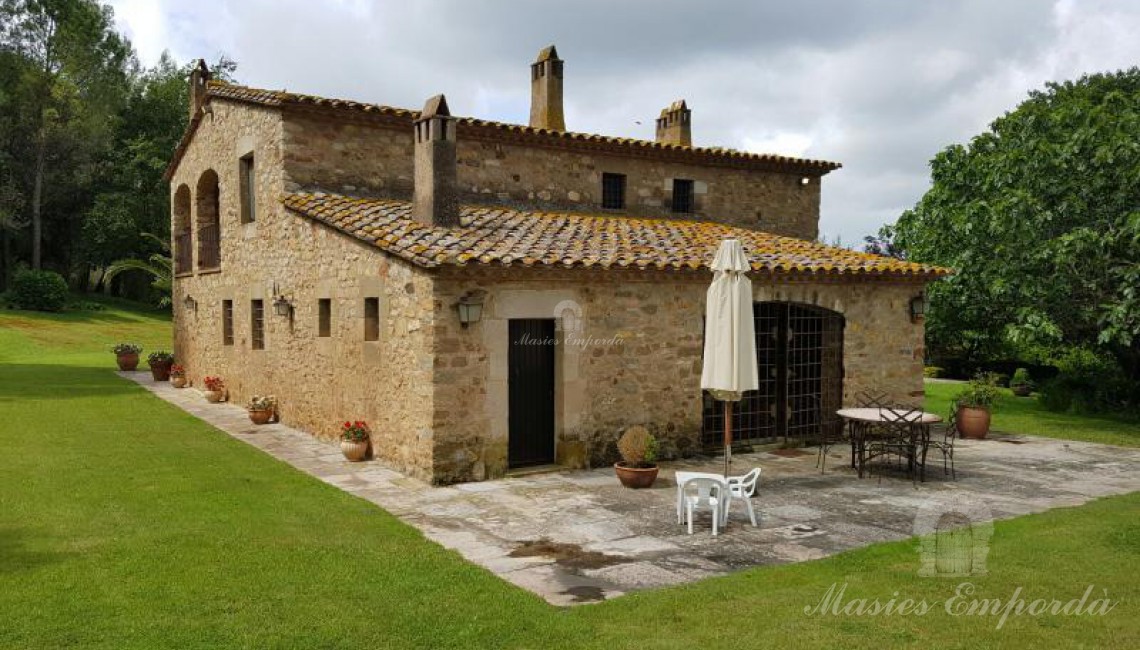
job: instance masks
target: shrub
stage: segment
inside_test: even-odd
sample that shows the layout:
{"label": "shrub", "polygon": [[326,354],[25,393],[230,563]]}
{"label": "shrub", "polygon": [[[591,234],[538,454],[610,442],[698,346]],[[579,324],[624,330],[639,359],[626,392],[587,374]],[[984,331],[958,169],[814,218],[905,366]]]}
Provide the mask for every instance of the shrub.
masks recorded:
{"label": "shrub", "polygon": [[270,395],[266,396],[255,395],[250,398],[250,402],[246,405],[248,410],[266,410],[275,411],[277,404],[275,396]]}
{"label": "shrub", "polygon": [[170,377],[181,377],[185,376],[185,369],[183,365],[177,364],[172,364],[170,371]]}
{"label": "shrub", "polygon": [[112,348],[112,352],[117,355],[137,354],[141,352],[143,349],[141,345],[134,343],[118,343]]}
{"label": "shrub", "polygon": [[9,299],[17,309],[56,312],[63,310],[67,303],[68,297],[68,290],[67,283],[61,275],[52,271],[23,269],[15,273],[9,294]]}
{"label": "shrub", "polygon": [[224,380],[220,377],[214,376],[207,376],[202,379],[207,391],[216,392],[223,391],[225,388]]}
{"label": "shrub", "polygon": [[651,466],[657,458],[657,441],[644,426],[636,425],[628,428],[618,441],[617,446],[623,460],[628,467],[642,468]]}
{"label": "shrub", "polygon": [[1009,383],[1011,387],[1014,386],[1031,386],[1032,384],[1028,370],[1025,368],[1017,368],[1013,375],[1013,376]]}
{"label": "shrub", "polygon": [[945,372],[943,368],[936,366],[925,366],[923,372],[924,377],[929,378],[940,378],[944,376]]}
{"label": "shrub", "polygon": [[954,399],[957,404],[968,407],[992,409],[996,404],[1000,394],[998,387],[998,376],[994,373],[978,373]]}
{"label": "shrub", "polygon": [[1066,351],[1054,360],[1059,372],[1055,378],[1043,383],[1039,390],[1038,400],[1047,409],[1059,412],[1089,413],[1126,411],[1130,408],[1135,408],[1140,400],[1140,389],[1132,384],[1112,359],[1085,348],[1074,348]]}

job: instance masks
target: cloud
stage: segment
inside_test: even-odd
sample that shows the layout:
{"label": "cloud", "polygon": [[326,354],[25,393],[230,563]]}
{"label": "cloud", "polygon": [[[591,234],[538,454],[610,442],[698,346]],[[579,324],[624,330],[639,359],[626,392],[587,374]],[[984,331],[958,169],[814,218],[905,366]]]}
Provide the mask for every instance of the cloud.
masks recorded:
{"label": "cloud", "polygon": [[658,0],[555,2],[388,1],[223,0],[112,0],[119,22],[146,62],[153,62],[165,47],[180,60],[226,54],[239,62],[238,78],[248,84],[418,108],[429,95],[445,91],[455,113],[515,122],[528,119],[529,64],[539,49],[553,41],[566,61],[566,121],[572,130],[652,138],[653,117],[670,101],[684,96],[694,111],[694,142],[840,161],[845,167],[824,179],[821,230],[851,245],[915,203],[928,186],[928,161],[947,144],[966,141],[1047,81],[1133,65],[1140,59],[1140,3],[1103,1],[973,0],[933,3],[893,0],[704,3]]}

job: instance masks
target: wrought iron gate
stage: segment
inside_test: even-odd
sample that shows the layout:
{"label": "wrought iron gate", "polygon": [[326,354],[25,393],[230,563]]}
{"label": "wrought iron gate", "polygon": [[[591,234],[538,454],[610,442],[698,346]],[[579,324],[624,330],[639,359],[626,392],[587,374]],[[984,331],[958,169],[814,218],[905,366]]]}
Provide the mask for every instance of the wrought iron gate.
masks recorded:
{"label": "wrought iron gate", "polygon": [[[779,442],[810,441],[820,438],[821,433],[837,431],[842,424],[835,412],[842,406],[843,374],[843,340],[844,318],[836,312],[798,303],[762,302],[753,304],[759,384],[758,390],[748,392],[733,409],[733,438],[741,446]],[[723,406],[705,393],[702,438],[707,447],[716,447],[721,444],[724,429]]]}

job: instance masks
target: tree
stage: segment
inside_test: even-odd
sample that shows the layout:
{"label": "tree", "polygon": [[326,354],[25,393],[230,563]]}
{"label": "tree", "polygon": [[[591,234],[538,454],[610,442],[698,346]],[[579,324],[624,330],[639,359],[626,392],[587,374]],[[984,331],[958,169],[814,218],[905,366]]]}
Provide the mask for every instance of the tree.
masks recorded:
{"label": "tree", "polygon": [[928,346],[982,357],[1012,347],[1090,347],[1110,354],[1132,381],[1140,382],[1140,149],[1140,68],[1108,74],[1087,75],[1075,81],[1048,84],[965,146],[953,144],[931,161],[933,186],[896,224],[897,242],[912,260],[954,267],[958,272],[929,288]]}
{"label": "tree", "polygon": [[14,79],[25,102],[20,108],[23,123],[29,127],[30,146],[23,147],[26,157],[18,166],[27,176],[32,268],[42,267],[46,206],[51,205],[56,225],[66,242],[75,224],[71,221],[76,205],[74,182],[89,179],[91,162],[106,140],[126,86],[128,65],[134,60],[130,45],[114,31],[111,9],[91,0],[0,0],[0,50],[15,56],[23,64]]}

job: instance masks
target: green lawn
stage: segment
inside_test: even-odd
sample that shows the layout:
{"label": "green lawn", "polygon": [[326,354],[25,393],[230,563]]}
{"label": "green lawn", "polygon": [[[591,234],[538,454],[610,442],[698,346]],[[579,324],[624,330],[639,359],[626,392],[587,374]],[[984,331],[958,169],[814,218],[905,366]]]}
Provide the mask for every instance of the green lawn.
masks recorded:
{"label": "green lawn", "polygon": [[[439,547],[379,508],[306,476],[190,417],[113,374],[109,345],[122,338],[140,341],[149,349],[169,343],[169,321],[120,308],[103,313],[50,316],[0,311],[0,625],[1,648],[416,648],[833,648],[1053,648],[1140,647],[1140,581],[1140,493],[996,524],[987,576],[974,579],[979,597],[1007,599],[1019,586],[1026,598],[1076,599],[1091,584],[1121,603],[1105,617],[1012,617],[997,631],[995,617],[948,616],[942,606],[960,580],[918,578],[915,542],[883,544],[810,563],[753,570],[678,588],[635,594],[605,603],[566,610],[555,608]],[[847,585],[846,598],[924,599],[934,606],[926,616],[807,616],[834,583]]]}
{"label": "green lawn", "polygon": [[[1108,416],[1091,416],[1052,412],[1041,406],[1035,397],[1017,397],[1003,388],[1003,396],[993,415],[992,429],[999,432],[1028,434],[1124,446],[1140,446],[1140,421]],[[962,388],[963,384],[926,381],[925,388],[927,398],[926,409],[946,415],[955,396]]]}

